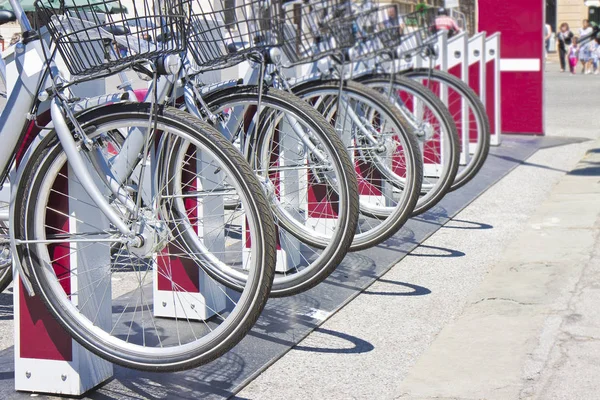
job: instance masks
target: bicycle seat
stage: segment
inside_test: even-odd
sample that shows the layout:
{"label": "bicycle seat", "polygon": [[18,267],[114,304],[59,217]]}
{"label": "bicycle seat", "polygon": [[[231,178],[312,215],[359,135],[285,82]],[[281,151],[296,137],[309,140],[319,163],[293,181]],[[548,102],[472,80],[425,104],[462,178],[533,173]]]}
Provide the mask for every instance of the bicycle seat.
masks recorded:
{"label": "bicycle seat", "polygon": [[0,10],[0,25],[2,25],[6,23],[16,21],[16,16],[13,11],[7,10]]}
{"label": "bicycle seat", "polygon": [[102,28],[115,36],[120,36],[128,34],[132,33],[131,32],[129,28],[125,26],[121,25],[109,25]]}

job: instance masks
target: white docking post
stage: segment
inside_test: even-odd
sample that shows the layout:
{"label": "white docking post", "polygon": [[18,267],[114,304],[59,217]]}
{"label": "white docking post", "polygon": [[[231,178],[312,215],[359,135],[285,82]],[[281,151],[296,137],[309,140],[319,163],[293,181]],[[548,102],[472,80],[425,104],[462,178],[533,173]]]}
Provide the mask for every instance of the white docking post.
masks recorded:
{"label": "white docking post", "polygon": [[486,38],[485,51],[486,75],[486,100],[485,102],[491,129],[491,144],[497,146],[501,144],[502,140],[502,100],[501,70],[500,66],[501,60],[501,33],[498,32]]}

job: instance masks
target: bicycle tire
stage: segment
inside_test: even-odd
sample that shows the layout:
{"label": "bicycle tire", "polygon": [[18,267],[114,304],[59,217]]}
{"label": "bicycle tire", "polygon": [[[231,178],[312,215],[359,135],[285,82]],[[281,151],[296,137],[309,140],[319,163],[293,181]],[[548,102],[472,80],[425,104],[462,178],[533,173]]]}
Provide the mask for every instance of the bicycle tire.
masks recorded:
{"label": "bicycle tire", "polygon": [[[423,175],[423,166],[418,143],[415,136],[410,134],[407,122],[399,111],[380,93],[358,82],[345,80],[342,87],[340,80],[336,79],[321,79],[323,80],[308,81],[292,87],[293,93],[306,100],[319,97],[319,93],[327,93],[327,96],[337,96],[341,86],[343,91],[364,100],[365,104],[369,103],[371,107],[377,107],[376,112],[387,116],[396,128],[397,133],[402,139],[405,160],[407,167],[407,177],[403,189],[407,191],[401,202],[397,202],[392,211],[382,214],[372,214],[362,206],[360,214],[381,220],[378,226],[362,234],[356,235],[351,247],[351,251],[363,250],[380,244],[397,233],[412,215],[420,194]],[[376,164],[375,168],[379,168]]]}
{"label": "bicycle tire", "polygon": [[13,280],[12,270],[12,266],[0,270],[0,293],[4,292],[12,282]]}
{"label": "bicycle tire", "polygon": [[[245,139],[257,144],[255,150],[265,149],[272,137],[266,135],[267,130],[263,129],[265,120],[271,113],[286,112],[310,128],[315,138],[326,150],[339,173],[336,178],[340,185],[337,226],[331,239],[318,238],[290,223],[285,219],[276,219],[281,232],[288,232],[306,245],[323,250],[317,259],[301,270],[283,275],[276,275],[271,292],[271,297],[282,297],[301,293],[315,286],[327,278],[343,260],[352,242],[358,218],[358,189],[351,162],[340,139],[327,121],[315,110],[302,100],[287,92],[272,88],[264,88],[261,94],[263,114],[258,125],[258,138],[252,133]],[[259,87],[251,85],[240,85],[210,92],[202,98],[212,112],[218,115],[220,110],[234,108],[241,104],[254,104],[259,97]],[[252,160],[255,154],[246,154],[252,165],[257,168],[256,162]],[[271,202],[276,216],[282,214],[277,211],[278,202]],[[271,179],[268,172],[264,178]],[[232,283],[223,282],[228,286]]]}
{"label": "bicycle tire", "polygon": [[[475,177],[484,164],[489,153],[491,129],[485,106],[475,92],[465,83],[455,76],[447,72],[436,70],[431,70],[424,68],[417,68],[410,70],[400,72],[401,75],[419,81],[430,79],[443,83],[457,92],[466,101],[472,112],[477,126],[477,147],[469,163],[465,168],[459,169],[456,179],[451,188],[451,191],[456,190],[466,184]],[[458,126],[461,122],[455,120]]]}
{"label": "bicycle tire", "polygon": [[[420,198],[412,216],[420,215],[435,206],[451,189],[457,175],[460,159],[460,143],[456,126],[451,114],[440,99],[432,92],[422,85],[407,78],[394,76],[393,80],[394,90],[407,92],[431,110],[432,115],[428,118],[436,118],[440,124],[439,142],[448,143],[443,147],[447,152],[443,155],[438,155],[441,159],[445,160],[446,166],[437,178],[440,182],[436,184],[432,194]],[[360,77],[356,80],[370,87],[381,90],[389,88],[391,78],[389,74],[369,74]],[[390,101],[400,107],[394,96]],[[428,149],[434,149],[438,143],[434,143]],[[426,147],[426,140],[422,140],[423,144]],[[436,153],[433,157],[438,157]]]}
{"label": "bicycle tire", "polygon": [[[151,116],[155,115],[161,138],[170,131],[179,132],[191,143],[201,143],[203,151],[210,151],[236,180],[243,197],[246,215],[255,229],[252,234],[253,244],[260,259],[252,270],[252,278],[248,282],[245,293],[240,296],[240,305],[227,317],[229,321],[226,326],[220,326],[206,335],[202,343],[190,342],[182,345],[180,337],[177,351],[165,351],[159,337],[160,347],[141,352],[138,344],[119,343],[119,339],[98,327],[88,325],[71,302],[58,280],[45,270],[43,253],[36,244],[23,243],[17,246],[18,256],[35,290],[55,318],[77,342],[92,352],[113,363],[140,370],[168,372],[183,370],[205,364],[221,356],[238,343],[254,325],[266,303],[273,278],[276,255],[275,229],[270,216],[270,212],[260,184],[243,158],[220,134],[207,124],[181,111],[168,107],[159,107],[155,114],[150,104],[140,103],[131,104],[121,103],[95,109],[78,116],[78,121],[83,128],[92,127],[98,130],[105,124],[110,125],[118,124],[120,120],[127,122],[136,121],[146,127]],[[15,215],[20,223],[16,224],[15,237],[23,239],[37,238],[34,223],[36,208],[45,207],[39,196],[42,187],[54,185],[53,171],[61,171],[67,163],[55,133],[51,132],[35,150],[24,168],[22,178],[17,186]],[[50,260],[47,264],[53,269]]]}
{"label": "bicycle tire", "polygon": [[[5,266],[2,268],[0,268],[0,293],[7,289],[13,281],[12,271],[13,267],[11,261],[10,265]],[[0,221],[0,235],[3,239],[8,240],[9,238],[9,225],[8,221]],[[9,203],[2,202],[0,204],[0,208],[4,209],[4,211],[8,211],[9,207]],[[9,181],[6,186],[10,185]],[[10,248],[8,248],[9,252],[10,257]]]}

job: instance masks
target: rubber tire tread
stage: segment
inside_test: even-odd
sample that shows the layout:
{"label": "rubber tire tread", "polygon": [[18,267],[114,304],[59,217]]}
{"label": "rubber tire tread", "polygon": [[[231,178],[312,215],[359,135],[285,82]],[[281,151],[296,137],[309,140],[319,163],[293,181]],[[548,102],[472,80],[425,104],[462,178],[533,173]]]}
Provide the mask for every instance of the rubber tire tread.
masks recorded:
{"label": "rubber tire tread", "polygon": [[[263,101],[267,98],[273,98],[282,108],[292,107],[308,118],[322,132],[327,135],[328,139],[340,155],[340,161],[347,177],[346,181],[348,195],[347,232],[342,238],[338,246],[338,251],[327,262],[324,266],[319,268],[305,280],[292,286],[279,286],[275,280],[271,293],[271,297],[286,297],[307,291],[325,280],[337,267],[343,260],[351,246],[358,221],[359,211],[358,184],[352,164],[341,139],[322,115],[307,103],[289,92],[265,87],[262,94]],[[258,97],[258,87],[253,85],[242,85],[219,90],[208,94],[203,98],[210,109],[214,108],[218,102],[222,103],[242,97]]]}
{"label": "rubber tire tread", "polygon": [[[265,241],[265,259],[261,276],[258,280],[253,304],[242,323],[223,333],[227,337],[217,346],[205,346],[206,350],[188,352],[195,354],[184,355],[166,365],[161,364],[155,360],[125,360],[106,351],[102,351],[88,341],[84,334],[75,330],[61,318],[51,302],[42,292],[39,279],[33,269],[31,275],[31,282],[37,295],[42,298],[50,312],[78,343],[99,356],[109,361],[126,367],[145,371],[160,372],[172,372],[190,369],[210,362],[220,357],[241,341],[255,324],[267,301],[269,292],[274,275],[276,262],[276,242],[275,229],[272,223],[261,224]],[[205,133],[205,143],[212,141],[212,146],[227,152],[234,171],[238,169],[241,175],[253,173],[240,153],[233,149],[231,144],[208,124],[186,113],[171,107],[161,107],[159,112],[170,120],[175,120],[184,127]],[[21,223],[17,225],[23,229],[27,217],[29,190],[37,175],[36,173],[47,155],[57,141],[56,133],[52,131],[35,151],[31,160],[25,167],[25,173],[18,186],[17,201],[17,215]],[[98,108],[79,117],[79,121],[84,127],[86,122],[99,118],[105,118],[111,114],[145,114],[144,120],[149,119],[151,105],[146,103],[120,103],[114,105]],[[271,214],[259,182],[254,179],[243,180],[254,199],[258,217]],[[30,265],[31,261],[24,253],[24,246],[18,246],[18,254],[23,266]],[[23,237],[25,232],[15,232],[15,237]]]}
{"label": "rubber tire tread", "polygon": [[11,266],[4,269],[6,270],[0,271],[0,293],[1,293],[13,282],[12,267],[13,266]]}
{"label": "rubber tire tread", "polygon": [[476,176],[483,166],[489,154],[491,131],[490,125],[485,106],[477,94],[464,82],[457,77],[447,72],[436,70],[430,70],[426,68],[417,68],[399,73],[403,76],[414,78],[427,77],[431,72],[432,76],[453,86],[455,90],[468,100],[473,107],[473,111],[478,114],[483,127],[483,134],[478,134],[479,138],[482,142],[480,154],[476,155],[475,162],[467,174],[461,178],[459,175],[451,187],[450,191],[454,191],[460,188],[466,184]]}

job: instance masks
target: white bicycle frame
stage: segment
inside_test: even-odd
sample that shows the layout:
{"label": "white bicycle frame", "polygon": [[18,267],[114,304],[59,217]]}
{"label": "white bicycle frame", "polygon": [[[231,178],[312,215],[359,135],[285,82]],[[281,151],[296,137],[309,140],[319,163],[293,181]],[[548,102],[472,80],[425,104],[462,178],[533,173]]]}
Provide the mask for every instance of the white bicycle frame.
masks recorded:
{"label": "white bicycle frame", "polygon": [[[135,244],[139,240],[136,235],[113,209],[95,182],[89,171],[88,166],[90,162],[103,173],[101,177],[123,204],[129,208],[135,208],[135,204],[121,188],[124,179],[132,173],[134,166],[125,160],[136,159],[143,148],[147,133],[140,129],[130,129],[124,148],[128,150],[119,154],[109,165],[99,151],[92,149],[87,152],[87,163],[84,159],[65,116],[65,111],[72,116],[72,111],[62,107],[57,95],[50,101],[51,123],[43,129],[26,151],[20,166],[26,165],[34,150],[41,144],[52,128],[55,130],[70,166],[87,193],[95,204],[124,237],[122,242]],[[47,96],[52,85],[49,75],[50,69],[55,76],[61,73],[53,62],[50,66],[45,59],[45,54],[51,54],[39,36],[25,43],[20,42],[15,45],[14,67],[6,65],[4,59],[0,56],[0,74],[3,80],[8,83],[7,74],[15,74],[14,84],[7,88],[7,103],[0,116],[0,172],[7,176],[20,142],[30,122],[36,118],[31,113],[38,98]],[[0,221],[9,222],[10,239],[12,255],[17,254],[16,246],[21,244],[36,243],[35,240],[22,240],[13,236],[15,219],[10,217],[14,214],[14,193],[11,193],[10,213],[0,213]],[[33,31],[31,26],[18,0],[9,0],[23,32]],[[120,99],[111,95],[107,95],[79,102],[88,106],[99,106]],[[13,258],[29,295],[33,295],[33,290],[27,277],[17,259]],[[11,174],[13,183],[20,182],[23,171],[22,166]],[[73,242],[85,242],[91,239],[74,239]],[[83,140],[85,146],[86,137],[84,133]],[[109,239],[112,243],[119,240]],[[56,242],[64,242],[63,238]]]}

